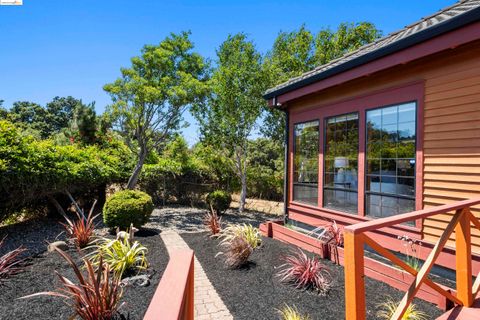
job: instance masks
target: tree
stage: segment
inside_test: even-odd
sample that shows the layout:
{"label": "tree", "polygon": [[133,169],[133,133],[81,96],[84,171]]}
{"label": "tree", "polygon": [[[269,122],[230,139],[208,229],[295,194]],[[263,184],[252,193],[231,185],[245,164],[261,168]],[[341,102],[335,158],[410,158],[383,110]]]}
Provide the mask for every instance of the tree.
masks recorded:
{"label": "tree", "polygon": [[[302,25],[299,30],[295,30],[291,32],[280,32],[274,42],[272,49],[267,55],[264,67],[268,70],[269,80],[269,86],[273,86],[277,84],[282,83],[293,77],[297,76],[314,68],[315,66],[315,56],[314,35]],[[268,108],[264,118],[264,124],[261,129],[262,134],[276,141],[280,144],[284,142],[284,134],[285,116],[283,112],[276,109]]]}
{"label": "tree", "polygon": [[168,136],[180,126],[183,112],[187,106],[201,102],[207,90],[207,66],[203,58],[193,51],[193,44],[189,38],[190,33],[184,32],[178,34],[172,34],[164,39],[159,45],[145,45],[141,51],[141,56],[131,58],[132,67],[121,69],[121,77],[111,83],[104,86],[104,90],[112,96],[113,103],[108,109],[116,128],[124,133],[128,144],[137,153],[137,163],[128,181],[127,188],[133,189],[137,183],[142,168],[149,151],[161,144],[164,140]]}
{"label": "tree", "polygon": [[[284,82],[293,77],[298,76],[321,65],[325,64],[377,39],[381,36],[381,32],[376,28],[374,24],[367,22],[362,22],[358,23],[341,23],[335,31],[329,28],[320,30],[315,36],[303,26],[298,31],[288,32],[280,32],[275,41],[272,50],[268,53],[265,66],[269,71],[269,86],[274,86]],[[269,108],[266,112],[262,129],[262,133],[266,136],[279,142],[284,140],[285,117],[283,113],[275,109]]]}
{"label": "tree", "polygon": [[47,135],[51,135],[59,132],[63,129],[69,127],[71,122],[74,117],[76,109],[88,107],[82,103],[82,100],[77,99],[71,96],[63,97],[57,97],[52,98],[52,101],[46,104],[46,112],[47,116],[45,120],[47,123]]}
{"label": "tree", "polygon": [[22,129],[35,136],[44,138],[47,134],[48,130],[47,123],[45,122],[46,114],[47,114],[44,108],[38,104],[32,102],[26,101],[18,101],[14,102],[8,114],[8,120],[19,125]]}
{"label": "tree", "polygon": [[247,172],[248,140],[262,111],[264,103],[262,96],[267,84],[265,72],[262,68],[262,56],[257,51],[253,43],[247,39],[246,34],[240,33],[229,37],[221,45],[217,52],[217,66],[213,73],[211,81],[211,94],[206,104],[200,104],[191,110],[199,124],[202,140],[216,148],[220,152],[225,152],[241,184],[241,191],[239,211],[243,212],[247,193]]}

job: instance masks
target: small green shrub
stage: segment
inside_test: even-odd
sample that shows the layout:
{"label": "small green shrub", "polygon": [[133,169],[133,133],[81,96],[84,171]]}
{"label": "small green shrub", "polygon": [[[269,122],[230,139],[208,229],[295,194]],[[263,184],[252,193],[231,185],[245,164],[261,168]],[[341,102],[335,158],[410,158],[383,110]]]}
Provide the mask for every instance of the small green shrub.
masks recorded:
{"label": "small green shrub", "polygon": [[89,260],[96,266],[101,265],[102,260],[114,273],[117,278],[121,279],[125,272],[146,269],[148,265],[146,258],[147,248],[142,245],[137,241],[131,242],[127,239],[120,240],[114,239],[105,239],[100,240],[100,244],[95,246],[96,249]]}
{"label": "small green shrub", "polygon": [[253,249],[255,249],[261,245],[262,241],[260,232],[258,228],[254,227],[250,224],[240,224],[236,225],[230,224],[223,230],[220,236],[223,242],[231,242],[234,238],[239,237],[243,238],[251,247]]}
{"label": "small green shrub", "polygon": [[207,203],[207,205],[212,207],[214,211],[218,214],[221,214],[225,212],[230,206],[232,199],[231,195],[228,192],[220,190],[216,190],[208,194],[206,199]]}
{"label": "small green shrub", "polygon": [[128,228],[132,223],[136,228],[140,227],[147,222],[154,208],[152,198],[147,194],[143,192],[134,190],[123,190],[116,193],[107,199],[103,211],[103,218],[105,225],[111,228],[117,227],[124,230]]}

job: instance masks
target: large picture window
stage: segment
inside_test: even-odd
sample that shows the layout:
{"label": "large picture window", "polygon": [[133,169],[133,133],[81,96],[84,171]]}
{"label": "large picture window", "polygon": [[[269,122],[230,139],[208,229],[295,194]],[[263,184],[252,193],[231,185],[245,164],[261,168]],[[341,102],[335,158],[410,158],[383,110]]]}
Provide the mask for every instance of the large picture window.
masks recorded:
{"label": "large picture window", "polygon": [[324,173],[323,206],[345,212],[357,214],[358,210],[358,146],[359,142],[358,131],[358,112],[349,114],[327,118],[325,122],[325,136]]}
{"label": "large picture window", "polygon": [[318,164],[319,142],[319,122],[317,121],[305,122],[307,123],[296,124],[294,127],[294,159],[293,196],[293,200],[296,201],[314,205],[317,205],[318,197]]}
{"label": "large picture window", "polygon": [[416,113],[416,104],[412,102],[367,111],[366,141],[367,145],[366,164],[366,215],[373,217],[386,217],[415,210],[415,189]]}

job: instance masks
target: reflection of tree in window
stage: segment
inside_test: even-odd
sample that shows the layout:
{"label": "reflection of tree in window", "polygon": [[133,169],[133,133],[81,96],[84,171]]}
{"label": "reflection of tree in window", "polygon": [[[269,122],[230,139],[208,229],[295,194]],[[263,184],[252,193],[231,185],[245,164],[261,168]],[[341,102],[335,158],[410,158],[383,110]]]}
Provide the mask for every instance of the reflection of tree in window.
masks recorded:
{"label": "reflection of tree in window", "polygon": [[303,202],[310,204],[317,205],[318,193],[318,177],[319,127],[318,120],[295,125],[294,130],[294,168],[293,191],[293,200]]}
{"label": "reflection of tree in window", "polygon": [[352,113],[333,117],[326,119],[325,145],[324,168],[325,173],[324,178],[324,207],[351,213],[357,213],[358,209],[357,203],[358,177],[358,113]]}
{"label": "reflection of tree in window", "polygon": [[384,217],[415,210],[415,173],[416,103],[408,103],[399,105],[376,109],[367,111],[367,149],[366,196],[366,214],[373,217]]}

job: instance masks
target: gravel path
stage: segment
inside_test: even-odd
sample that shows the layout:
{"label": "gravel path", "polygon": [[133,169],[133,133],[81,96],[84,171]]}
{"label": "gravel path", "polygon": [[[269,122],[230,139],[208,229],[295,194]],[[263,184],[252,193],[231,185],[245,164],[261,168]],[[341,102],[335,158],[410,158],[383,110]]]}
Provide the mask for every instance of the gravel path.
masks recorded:
{"label": "gravel path", "polygon": [[[169,206],[159,209],[155,209],[151,216],[150,221],[145,227],[163,230],[171,229],[181,233],[183,233],[206,231],[203,222],[204,216],[207,211],[204,209],[180,206]],[[259,224],[267,220],[281,219],[281,216],[272,214],[268,214],[252,211],[246,211],[241,214],[236,210],[229,209],[226,213],[221,216],[223,224],[233,223],[249,223],[258,227]]]}

